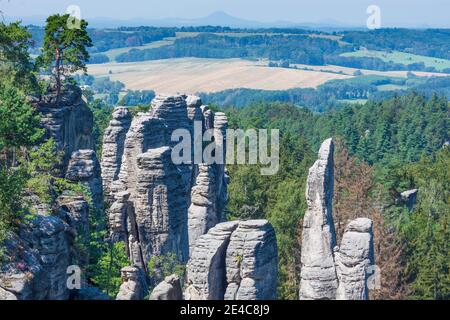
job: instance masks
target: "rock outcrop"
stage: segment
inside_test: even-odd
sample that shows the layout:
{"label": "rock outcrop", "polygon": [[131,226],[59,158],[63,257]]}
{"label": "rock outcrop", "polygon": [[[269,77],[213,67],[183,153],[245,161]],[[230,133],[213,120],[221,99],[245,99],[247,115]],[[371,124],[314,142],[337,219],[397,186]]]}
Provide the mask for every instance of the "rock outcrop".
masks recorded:
{"label": "rock outcrop", "polygon": [[101,164],[103,188],[106,201],[111,204],[114,200],[111,194],[111,190],[110,188],[113,181],[117,180],[122,162],[122,158],[124,151],[125,141],[126,135],[131,125],[132,118],[130,113],[126,107],[116,107],[112,115],[112,118],[107,129],[105,131],[103,139],[102,158]]}
{"label": "rock outcrop", "polygon": [[[193,235],[193,241],[223,219],[222,214],[227,196],[226,191],[227,176],[224,167],[199,165],[192,162],[175,165],[172,160],[172,149],[178,142],[171,139],[174,129],[184,129],[193,135],[195,122],[199,122],[202,135],[205,121],[201,101],[197,96],[157,96],[152,102],[151,112],[141,113],[134,117],[126,133],[128,117],[122,109],[117,109],[104,138],[108,152],[104,151],[102,163],[103,183],[106,197],[111,201],[108,216],[112,241],[126,241],[130,258],[134,265],[146,269],[146,265],[152,256],[171,252],[176,254],[181,262],[187,262],[189,254],[189,234]],[[216,126],[225,131],[227,121],[225,115],[219,115]]]}
{"label": "rock outcrop", "polygon": [[221,210],[218,208],[216,178],[216,170],[214,166],[205,164],[200,164],[198,167],[198,174],[196,178],[195,184],[192,188],[191,193],[191,204],[188,211],[189,246],[191,250],[199,236],[207,233],[210,228],[211,228],[221,221]]}
{"label": "rock outcrop", "polygon": [[336,238],[332,214],[332,204],[334,177],[333,172],[334,168],[333,151],[334,147],[332,139],[328,139],[322,145],[319,152],[319,158],[310,169],[307,181],[306,196],[308,207],[304,217],[302,239],[301,266],[300,299],[335,299],[338,284],[333,255],[333,249],[336,244]]}
{"label": "rock outcrop", "polygon": [[401,193],[400,196],[401,201],[404,203],[410,212],[413,210],[416,203],[419,190],[417,189],[411,189],[413,190],[408,190]]}
{"label": "rock outcrop", "polygon": [[308,208],[304,216],[302,240],[301,267],[300,299],[305,300],[334,299],[367,299],[366,280],[368,266],[373,264],[373,258],[372,223],[370,219],[362,218],[350,222],[345,231],[340,248],[336,244],[336,236],[334,228],[332,209],[334,176],[334,168],[333,153],[334,148],[332,138],[323,142],[318,155],[318,159],[310,169],[307,182],[306,195]]}
{"label": "rock outcrop", "polygon": [[61,173],[65,174],[68,163],[73,152],[82,149],[94,149],[94,141],[92,136],[93,122],[93,114],[82,98],[82,93],[79,87],[71,85],[67,85],[62,88],[58,104],[55,89],[50,90],[48,93],[38,98],[32,98],[31,102],[40,114],[42,118],[41,122],[46,130],[46,136],[55,140],[58,150],[63,151],[63,160]]}
{"label": "rock outcrop", "polygon": [[[64,192],[50,203],[42,203],[36,195],[27,195],[27,200],[31,200],[30,214],[34,215],[32,220],[22,222],[18,227],[18,232],[9,235],[5,242],[5,255],[0,267],[0,299],[39,300],[45,299],[54,300],[66,300],[74,293],[67,282],[69,265],[82,265],[88,262],[88,256],[76,248],[75,241],[76,237],[87,244],[89,240],[89,205],[84,198],[69,192]],[[58,152],[62,152],[62,162],[58,168],[58,177],[65,177],[70,181],[83,183],[90,189],[94,206],[102,213],[102,185],[100,175],[100,167],[95,154],[92,134],[93,122],[93,114],[82,98],[81,90],[77,86],[66,85],[62,90],[58,100],[53,87],[43,97],[30,97],[30,102],[41,115],[41,122],[46,132],[46,138],[51,138],[55,141]]]}
{"label": "rock outcrop", "polygon": [[98,212],[102,212],[103,208],[103,191],[100,165],[98,161],[94,150],[86,149],[78,150],[73,153],[68,164],[66,175],[66,179],[75,182],[82,182],[88,189],[92,198],[92,202],[94,207]]}
{"label": "rock outcrop", "polygon": [[176,275],[172,275],[167,277],[159,284],[155,287],[150,296],[150,300],[183,300],[180,278]]}
{"label": "rock outcrop", "polygon": [[374,260],[373,245],[372,220],[365,218],[359,218],[352,221],[346,226],[340,247],[335,250],[336,269],[339,282],[336,299],[341,300],[368,300],[368,290],[367,286],[368,274],[367,270],[369,266],[373,265]]}
{"label": "rock outcrop", "polygon": [[0,299],[29,300],[67,300],[70,294],[67,284],[67,269],[71,262],[71,250],[75,235],[75,231],[59,218],[52,216],[37,216],[33,221],[21,227],[18,236],[13,236],[6,240],[6,257],[0,268]]}
{"label": "rock outcrop", "polygon": [[249,221],[236,221],[221,223],[210,229],[208,233],[199,237],[193,248],[187,269],[187,287],[185,291],[185,300],[268,300],[276,298],[277,275],[277,250],[275,233],[271,225],[265,220],[251,220]]}
{"label": "rock outcrop", "polygon": [[128,266],[121,269],[122,283],[120,287],[119,292],[116,297],[116,300],[142,300],[147,293],[147,288],[144,277],[140,268],[132,266]]}
{"label": "rock outcrop", "polygon": [[[57,210],[57,217],[58,217],[69,225],[76,233],[79,242],[85,246],[88,246],[90,239],[89,212],[89,205],[82,195],[63,194],[56,200]],[[87,250],[72,250],[72,261],[78,265],[86,265],[89,261],[89,255]]]}
{"label": "rock outcrop", "polygon": [[163,148],[150,149],[146,152],[140,155],[137,160],[137,187],[133,196],[136,204],[134,208],[138,234],[138,238],[141,246],[144,261],[149,261],[152,256],[171,252],[176,253],[180,261],[186,261],[188,256],[187,208],[186,207],[187,201],[183,183],[175,165],[171,161],[171,151],[169,147],[161,147]]}
{"label": "rock outcrop", "polygon": [[233,221],[229,222],[221,223],[210,229],[208,233],[199,237],[194,246],[191,253],[190,259],[187,266],[187,288],[185,291],[185,300],[223,300],[227,286],[226,279],[226,268],[225,263],[227,250],[231,236],[238,226],[239,222]]}
{"label": "rock outcrop", "polygon": [[77,234],[82,238],[86,240],[89,238],[89,205],[83,196],[78,195],[66,194],[62,194],[57,200],[57,205],[60,209],[59,216],[62,220],[68,223],[72,228],[76,230]]}
{"label": "rock outcrop", "polygon": [[225,300],[273,300],[276,298],[277,284],[277,272],[278,264],[275,231],[269,222],[265,220],[240,221],[238,228],[232,234],[229,245],[227,249],[226,260],[227,288],[225,294]]}

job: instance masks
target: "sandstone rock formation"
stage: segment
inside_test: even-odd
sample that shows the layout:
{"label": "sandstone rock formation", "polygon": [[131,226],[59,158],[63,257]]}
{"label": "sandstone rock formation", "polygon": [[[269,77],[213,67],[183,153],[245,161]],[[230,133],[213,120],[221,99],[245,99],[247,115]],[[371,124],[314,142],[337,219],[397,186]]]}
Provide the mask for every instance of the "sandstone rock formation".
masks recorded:
{"label": "sandstone rock formation", "polygon": [[[225,206],[228,178],[223,164],[200,165],[191,162],[175,165],[171,158],[172,149],[178,142],[171,139],[174,129],[184,129],[194,135],[195,122],[200,129],[198,140],[206,129],[215,129],[214,138],[225,135],[227,120],[224,114],[211,112],[196,96],[159,96],[154,99],[150,113],[140,113],[133,118],[126,108],[116,108],[103,140],[103,154],[101,167],[96,157],[92,135],[93,115],[81,98],[81,92],[77,87],[65,86],[57,103],[55,92],[51,91],[40,98],[32,98],[32,102],[42,115],[42,123],[47,132],[47,137],[55,139],[58,149],[63,151],[63,161],[60,174],[70,181],[83,183],[90,191],[95,212],[103,212],[103,191],[109,207],[107,214],[112,241],[124,241],[132,266],[122,269],[123,283],[117,299],[142,299],[146,291],[145,272],[151,256],[174,252],[182,263],[189,259],[189,224],[194,241],[224,219],[222,212]],[[89,204],[83,197],[64,192],[51,206],[43,206],[35,199],[37,218],[29,225],[22,227],[20,236],[8,239],[9,263],[1,265],[0,282],[0,299],[69,299],[69,290],[66,284],[68,267],[71,263],[82,264],[87,262],[89,257],[78,254],[73,246],[75,237],[80,237],[85,242],[89,242]],[[173,290],[154,294],[159,298],[180,298],[181,290],[175,278],[170,278],[158,288],[172,286]],[[85,286],[74,295],[74,299],[91,299],[88,297],[103,297],[97,289]],[[192,220],[188,225],[188,207]],[[226,147],[221,139],[216,139],[221,146]],[[222,254],[224,262],[226,255],[225,250]],[[222,297],[226,288],[222,287]],[[226,276],[224,269],[221,278]]]}
{"label": "sandstone rock formation", "polygon": [[73,152],[82,149],[94,149],[94,141],[92,136],[93,120],[93,114],[82,98],[82,93],[79,87],[71,85],[65,85],[61,92],[59,103],[57,103],[56,90],[52,89],[46,94],[38,98],[32,98],[31,102],[40,114],[42,118],[41,122],[46,130],[47,137],[55,140],[58,150],[63,150],[63,155],[62,174],[65,174],[66,168],[70,158]]}
{"label": "sandstone rock formation", "polygon": [[216,198],[217,191],[216,180],[216,171],[214,166],[205,164],[200,164],[198,167],[198,173],[195,184],[192,188],[191,193],[191,204],[188,211],[189,247],[192,248],[196,241],[201,235],[206,234],[208,230],[220,222],[221,218],[219,208],[217,208],[218,202]]}
{"label": "sandstone rock formation", "polygon": [[[111,240],[116,241],[121,240],[126,242],[130,259],[136,266],[146,269],[146,265],[152,256],[171,252],[176,253],[180,261],[187,262],[189,253],[188,244],[188,233],[194,235],[193,241],[221,220],[226,198],[226,184],[228,180],[224,167],[198,165],[191,162],[175,165],[171,158],[172,149],[178,142],[171,139],[174,130],[183,129],[194,134],[194,121],[198,121],[203,133],[205,121],[201,101],[197,96],[157,96],[152,102],[151,112],[141,113],[134,117],[123,139],[128,123],[128,117],[123,109],[117,109],[104,138],[108,151],[103,153],[102,165],[103,183],[107,198],[112,204],[108,211]],[[226,117],[222,114],[216,120],[219,130],[226,130]],[[192,225],[192,232],[187,228]],[[188,207],[190,213],[188,222]]]}
{"label": "sandstone rock formation", "polygon": [[59,216],[62,220],[68,223],[72,228],[76,230],[78,235],[85,239],[89,239],[89,205],[83,196],[78,195],[66,194],[62,194],[57,200],[57,204],[60,209]]}
{"label": "sandstone rock formation", "polygon": [[147,288],[145,282],[143,278],[142,270],[136,267],[132,266],[128,266],[121,269],[122,284],[117,295],[116,300],[142,300],[147,292]]}
{"label": "sandstone rock formation", "polygon": [[112,115],[112,118],[107,129],[105,131],[103,139],[102,158],[101,164],[103,189],[107,203],[112,203],[114,200],[111,194],[110,188],[113,181],[118,179],[123,155],[126,135],[131,125],[132,118],[130,113],[126,107],[116,107]]}
{"label": "sandstone rock formation", "polygon": [[172,275],[167,277],[159,284],[155,287],[150,296],[150,300],[183,300],[181,285],[179,277],[176,275]]}
{"label": "sandstone rock formation", "polygon": [[418,189],[411,189],[413,190],[408,190],[401,193],[400,195],[401,201],[405,204],[409,211],[411,211],[413,210],[417,200],[418,193]]}
{"label": "sandstone rock formation", "polygon": [[366,282],[369,266],[373,264],[373,249],[372,220],[365,218],[359,218],[349,223],[345,231],[340,247],[336,246],[336,237],[333,220],[332,209],[334,175],[333,170],[334,163],[333,158],[334,148],[332,138],[323,142],[319,152],[318,159],[310,169],[307,182],[306,195],[308,207],[304,217],[302,240],[301,267],[300,299],[304,300],[333,299],[367,299],[368,295],[366,287]]}
{"label": "sandstone rock formation", "polygon": [[187,266],[187,287],[185,291],[185,300],[223,300],[227,286],[226,279],[226,268],[225,263],[227,250],[231,236],[238,226],[238,222],[233,221],[229,222],[221,223],[210,229],[208,233],[199,237],[194,246],[191,253],[190,259]]}
{"label": "sandstone rock formation", "polygon": [[[75,238],[79,237],[86,244],[89,240],[89,205],[83,197],[64,191],[63,194],[49,204],[41,202],[38,196],[31,194],[27,195],[27,200],[31,200],[30,214],[34,215],[32,220],[23,221],[18,227],[18,232],[8,236],[5,242],[5,256],[0,267],[0,299],[67,300],[72,294],[67,283],[68,277],[68,267],[74,264],[80,265],[88,262],[88,256],[80,252],[75,245]],[[66,85],[62,90],[58,102],[56,96],[56,91],[53,87],[42,97],[31,97],[30,101],[42,117],[42,125],[45,129],[47,138],[55,139],[57,149],[63,156],[58,176],[63,177],[75,182],[82,182],[90,189],[93,199],[93,205],[102,213],[102,185],[100,175],[100,167],[95,154],[92,134],[93,122],[93,114],[82,99],[81,91],[77,86]]]}
{"label": "sandstone rock formation", "polygon": [[336,295],[336,291],[338,284],[333,255],[333,249],[336,244],[336,239],[332,214],[332,204],[334,179],[333,170],[334,163],[333,156],[334,145],[332,140],[328,139],[322,145],[319,152],[319,158],[310,169],[307,181],[306,196],[308,208],[304,217],[302,239],[300,299],[334,299]]}
{"label": "sandstone rock formation", "polygon": [[[58,217],[69,225],[76,233],[76,235],[81,243],[86,246],[88,245],[90,240],[89,211],[89,205],[82,195],[63,194],[56,200],[57,210],[57,217]],[[86,250],[72,250],[72,261],[78,265],[86,265],[89,261],[89,252]]]}
{"label": "sandstone rock formation", "polygon": [[71,247],[74,240],[75,231],[59,218],[52,216],[38,216],[27,225],[22,225],[18,236],[14,236],[6,240],[6,261],[0,266],[0,299],[29,300],[65,300],[69,298],[69,290],[66,283],[67,279],[67,268],[71,263]]}
{"label": "sandstone rock formation", "polygon": [[171,151],[169,147],[161,147],[163,148],[150,149],[138,157],[137,162],[138,167],[137,174],[138,179],[136,192],[132,195],[136,204],[135,208],[135,213],[138,235],[144,259],[146,262],[150,259],[152,255],[157,255],[172,252],[176,253],[180,261],[186,261],[188,256],[188,245],[186,196],[181,178],[177,169],[171,161]]}
{"label": "sandstone rock formation", "polygon": [[208,233],[200,237],[195,244],[187,268],[187,287],[185,291],[185,300],[267,300],[276,298],[277,274],[277,250],[275,233],[271,225],[265,220],[251,220],[249,221],[236,221],[221,223],[210,229]]}
{"label": "sandstone rock formation", "polygon": [[226,272],[228,285],[225,294],[225,300],[276,300],[278,258],[277,260],[277,249],[275,231],[269,222],[265,220],[240,221],[238,228],[232,234],[226,255]]}
{"label": "sandstone rock formation", "polygon": [[343,300],[364,300],[368,299],[368,291],[367,287],[368,273],[367,268],[372,265],[374,261],[373,252],[373,247],[372,220],[365,218],[359,218],[352,221],[346,226],[340,247],[336,249],[335,255],[336,267],[339,283],[336,299]]}
{"label": "sandstone rock formation", "polygon": [[103,209],[103,194],[100,165],[96,156],[95,151],[91,150],[86,150],[78,150],[73,153],[68,164],[66,175],[66,179],[75,182],[80,182],[84,183],[90,192],[94,208],[101,212]]}

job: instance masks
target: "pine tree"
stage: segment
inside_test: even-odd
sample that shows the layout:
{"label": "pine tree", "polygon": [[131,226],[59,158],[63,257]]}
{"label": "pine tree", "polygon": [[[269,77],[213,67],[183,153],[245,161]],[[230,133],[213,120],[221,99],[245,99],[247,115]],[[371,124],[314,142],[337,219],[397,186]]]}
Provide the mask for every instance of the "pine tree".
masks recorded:
{"label": "pine tree", "polygon": [[88,23],[84,20],[79,21],[79,27],[69,27],[68,22],[71,17],[67,14],[63,15],[53,15],[47,18],[42,52],[37,61],[39,66],[50,69],[56,82],[57,100],[59,101],[62,83],[67,76],[79,70],[86,71],[86,63],[89,59],[89,54],[86,47],[92,47],[92,41],[87,32]]}

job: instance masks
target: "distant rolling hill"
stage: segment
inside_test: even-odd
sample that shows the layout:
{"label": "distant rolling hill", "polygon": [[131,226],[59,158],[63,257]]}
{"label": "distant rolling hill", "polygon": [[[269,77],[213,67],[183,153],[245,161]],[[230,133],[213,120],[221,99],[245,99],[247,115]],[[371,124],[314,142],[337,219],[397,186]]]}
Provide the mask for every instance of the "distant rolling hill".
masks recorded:
{"label": "distant rolling hill", "polygon": [[[268,28],[272,27],[287,28],[303,28],[321,30],[332,30],[355,29],[360,29],[360,27],[344,24],[337,21],[327,21],[315,23],[302,23],[287,21],[283,21],[265,22],[249,20],[232,16],[222,11],[217,11],[205,17],[191,19],[183,18],[150,19],[143,17],[139,17],[131,19],[125,20],[104,17],[86,18],[91,27],[100,28],[110,28],[122,26],[147,26],[170,27],[195,26],[204,26],[208,25],[221,26],[226,26],[236,28]],[[9,22],[12,21],[20,20],[25,24],[44,25],[47,16],[12,17],[5,15],[5,20]]]}

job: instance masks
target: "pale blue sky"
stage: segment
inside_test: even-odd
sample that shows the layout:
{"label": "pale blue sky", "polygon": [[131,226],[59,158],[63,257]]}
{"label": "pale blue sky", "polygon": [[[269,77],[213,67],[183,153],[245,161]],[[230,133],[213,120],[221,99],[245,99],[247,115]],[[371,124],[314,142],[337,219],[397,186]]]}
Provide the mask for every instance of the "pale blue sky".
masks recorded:
{"label": "pale blue sky", "polygon": [[333,20],[352,25],[364,25],[367,18],[366,9],[371,4],[378,5],[381,9],[383,26],[427,26],[450,27],[450,0],[314,0],[310,1],[302,0],[0,0],[0,8],[7,16],[20,17],[39,15],[47,15],[58,12],[64,12],[69,5],[77,5],[81,8],[83,18],[107,17],[124,20],[137,17],[151,19],[156,19],[172,17],[189,18],[196,18],[205,16],[217,11],[224,11],[234,16],[241,18],[266,22],[281,20],[286,20],[294,22],[320,22]]}

